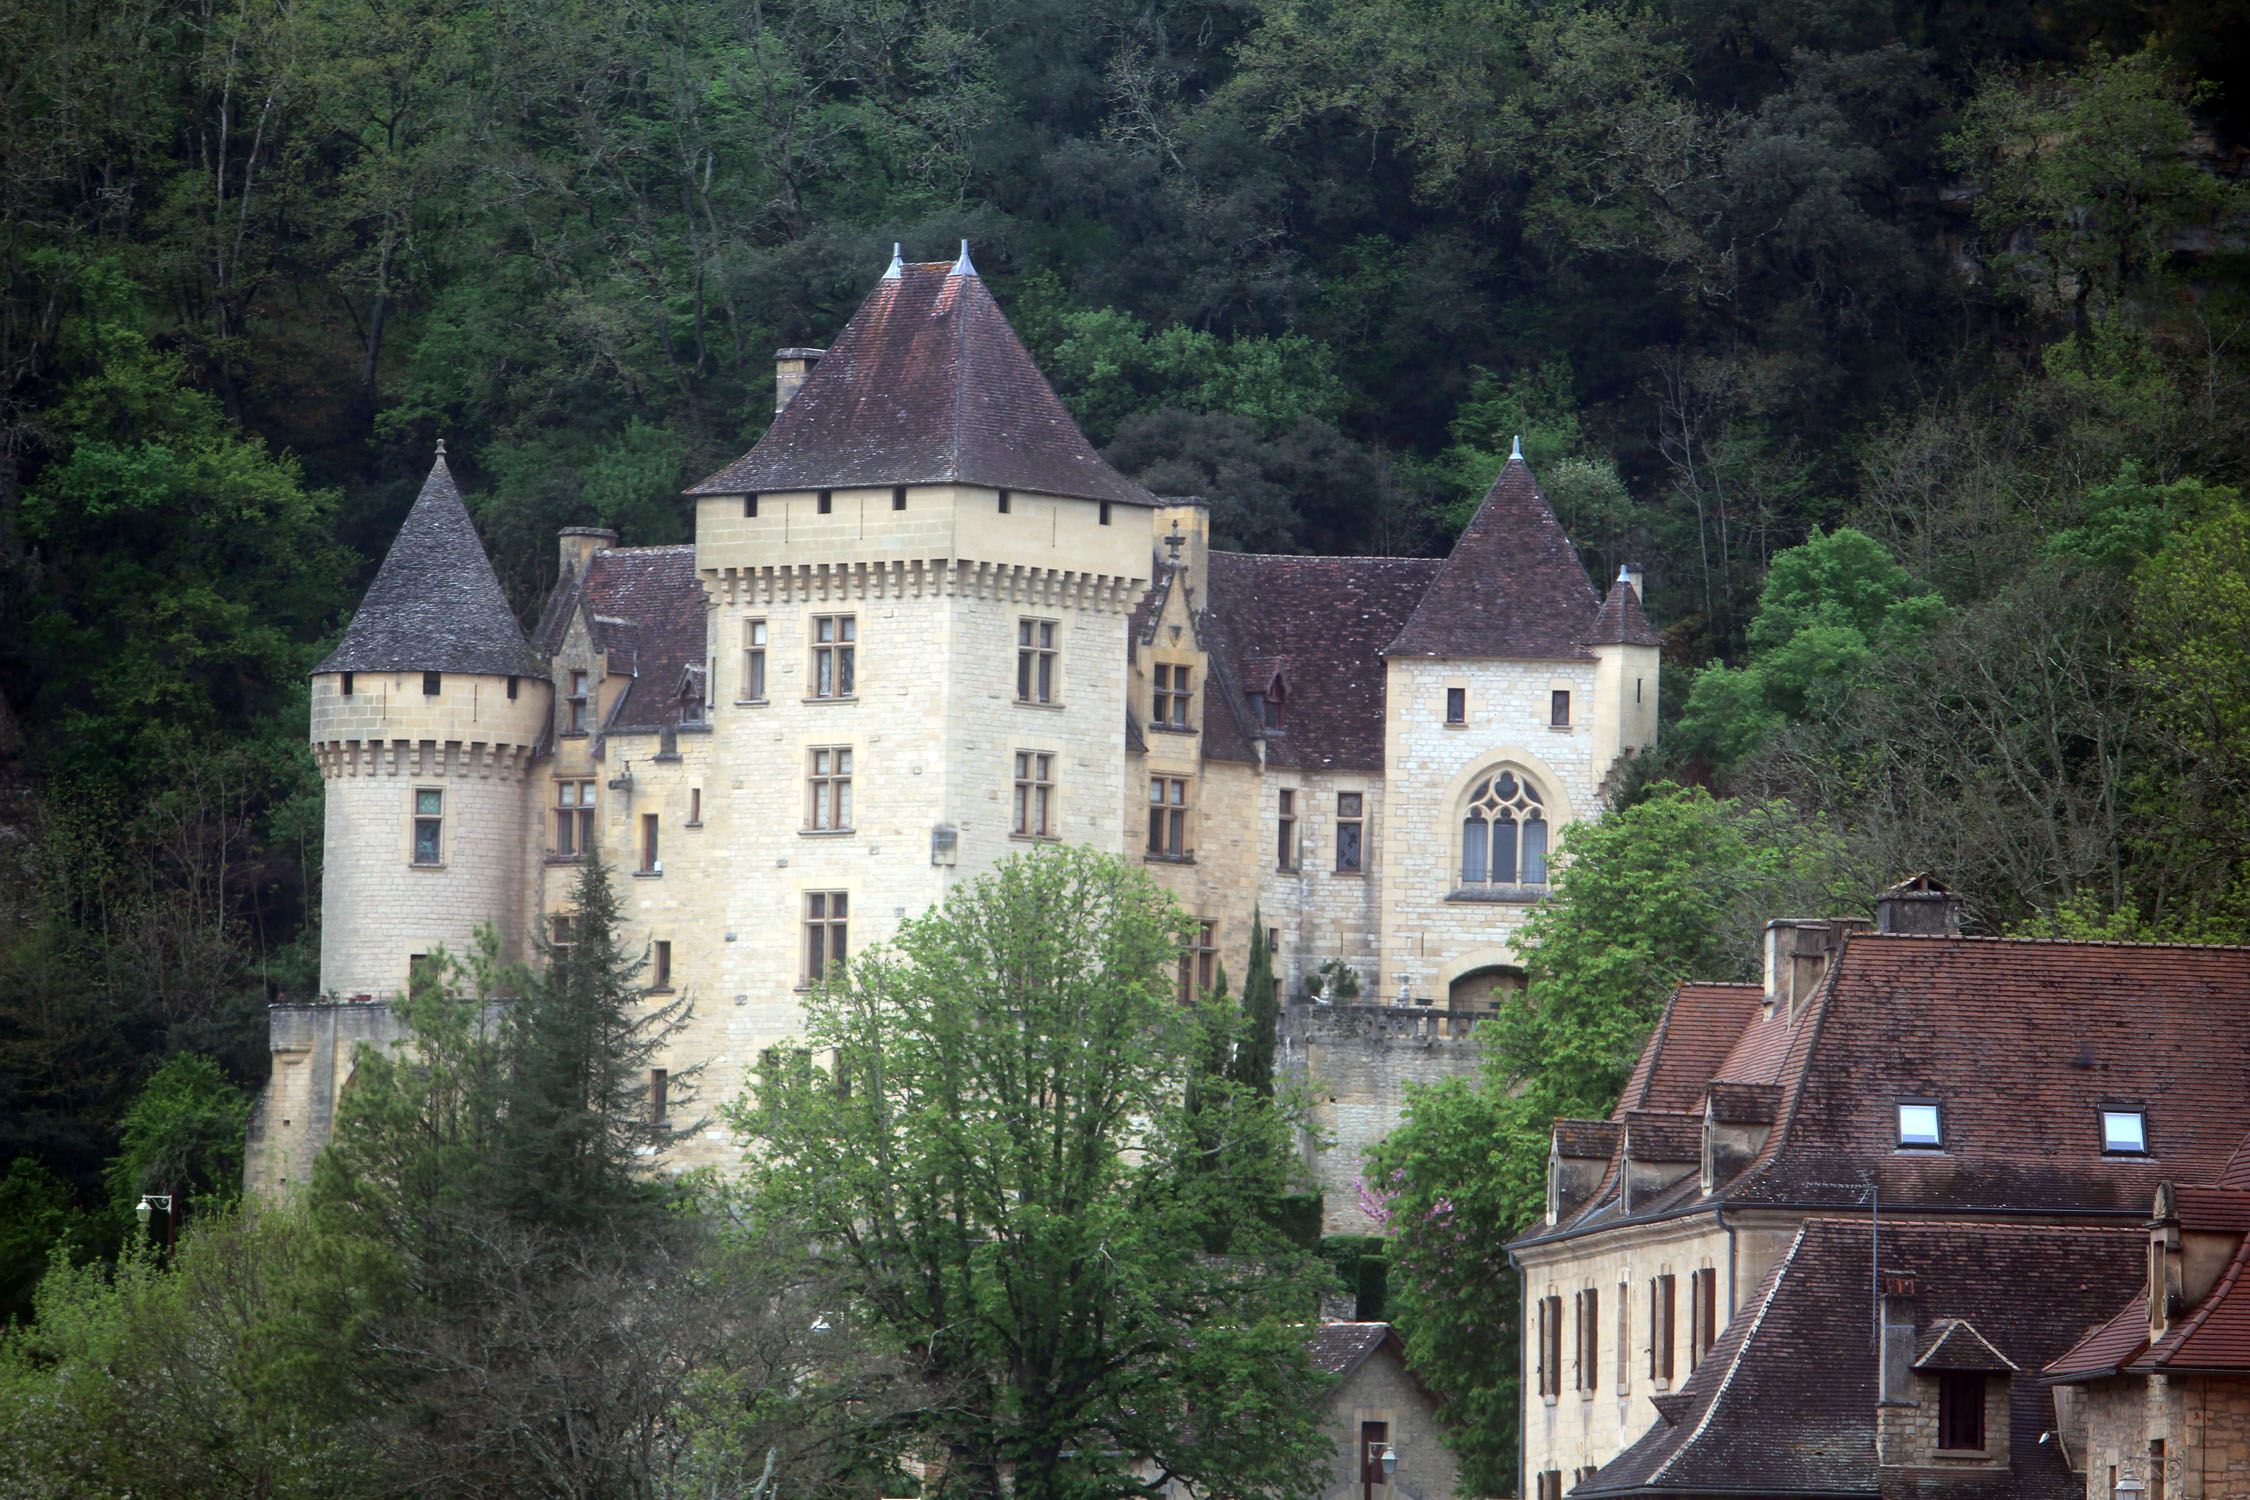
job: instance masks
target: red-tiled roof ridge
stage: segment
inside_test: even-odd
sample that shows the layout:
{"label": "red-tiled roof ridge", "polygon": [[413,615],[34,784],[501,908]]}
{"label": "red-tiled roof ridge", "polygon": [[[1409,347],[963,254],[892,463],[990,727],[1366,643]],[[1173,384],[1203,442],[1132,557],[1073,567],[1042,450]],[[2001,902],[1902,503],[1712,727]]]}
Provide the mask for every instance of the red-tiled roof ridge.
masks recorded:
{"label": "red-tiled roof ridge", "polygon": [[2189,1185],[2170,1185],[2169,1190],[2171,1214],[2185,1230],[2210,1232],[2250,1233],[2250,1190]]}
{"label": "red-tiled roof ridge", "polygon": [[1089,444],[974,270],[943,262],[907,264],[878,283],[750,453],[688,490],[693,495],[957,482],[1153,507],[1156,497],[1112,468]]}
{"label": "red-tiled roof ridge", "polygon": [[1522,458],[1511,456],[1403,628],[1384,650],[1383,655],[1520,660],[1579,660],[1591,654],[1580,642],[1600,603],[1581,562]]}
{"label": "red-tiled roof ridge", "polygon": [[2245,1265],[2250,1263],[2250,1236],[2239,1245],[2218,1282],[2189,1317],[2135,1360],[2129,1369],[2202,1370],[2250,1371],[2250,1288],[2241,1288]]}
{"label": "red-tiled roof ridge", "polygon": [[1612,1117],[1620,1119],[1627,1108],[1691,1109],[1700,1106],[1706,1088],[1744,1029],[1755,1018],[1762,989],[1758,984],[1692,981],[1678,986],[1668,1001]]}

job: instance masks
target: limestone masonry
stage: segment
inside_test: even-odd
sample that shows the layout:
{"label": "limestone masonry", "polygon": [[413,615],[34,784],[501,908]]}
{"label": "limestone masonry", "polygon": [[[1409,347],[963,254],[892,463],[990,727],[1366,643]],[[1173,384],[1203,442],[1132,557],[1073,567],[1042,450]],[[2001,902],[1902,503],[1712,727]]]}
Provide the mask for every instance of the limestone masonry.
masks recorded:
{"label": "limestone masonry", "polygon": [[[432,953],[463,953],[485,921],[520,958],[536,933],[567,937],[569,888],[589,847],[616,866],[633,944],[649,946],[652,979],[694,1000],[672,1066],[701,1065],[701,1112],[749,1084],[761,1054],[798,1029],[801,995],[822,972],[1021,848],[1062,839],[1141,859],[1198,924],[1179,971],[1183,991],[1244,972],[1250,943],[1268,944],[1285,1001],[1285,1065],[1312,1088],[1328,1147],[1306,1142],[1332,1230],[1359,1230],[1358,1159],[1397,1119],[1405,1085],[1471,1067],[1470,1023],[1523,980],[1516,933],[1550,886],[1550,853],[1566,825],[1597,810],[1612,769],[1655,738],[1659,651],[1629,572],[1600,597],[1520,457],[1511,459],[1447,559],[1263,557],[1212,550],[1202,501],[1158,499],[1106,465],[1079,433],[964,256],[957,264],[895,264],[828,351],[784,350],[774,425],[748,456],[696,487],[693,545],[623,549],[603,530],[565,530],[558,583],[528,639],[508,609],[442,455],[343,642],[313,673],[311,740],[328,789],[321,999],[274,1011],[275,1078],[252,1123],[250,1186],[274,1194],[301,1180],[350,1073],[352,1046],[396,1041],[388,1006]],[[738,1144],[714,1126],[678,1151],[680,1166],[731,1163]]]}

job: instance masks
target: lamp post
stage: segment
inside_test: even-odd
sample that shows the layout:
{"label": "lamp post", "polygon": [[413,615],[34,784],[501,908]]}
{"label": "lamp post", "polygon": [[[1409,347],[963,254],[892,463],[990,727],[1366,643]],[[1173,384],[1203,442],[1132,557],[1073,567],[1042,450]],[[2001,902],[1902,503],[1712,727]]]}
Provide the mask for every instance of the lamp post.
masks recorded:
{"label": "lamp post", "polygon": [[2146,1488],[2142,1480],[2128,1473],[2120,1477],[2113,1488],[2114,1500],[2141,1500]]}
{"label": "lamp post", "polygon": [[173,1195],[169,1193],[163,1194],[143,1194],[135,1210],[136,1218],[144,1230],[150,1225],[152,1212],[160,1208],[165,1214],[165,1244],[168,1251],[172,1248],[174,1226]]}
{"label": "lamp post", "polygon": [[1394,1446],[1387,1442],[1382,1447],[1379,1458],[1386,1484],[1390,1482],[1395,1475],[1399,1460]]}

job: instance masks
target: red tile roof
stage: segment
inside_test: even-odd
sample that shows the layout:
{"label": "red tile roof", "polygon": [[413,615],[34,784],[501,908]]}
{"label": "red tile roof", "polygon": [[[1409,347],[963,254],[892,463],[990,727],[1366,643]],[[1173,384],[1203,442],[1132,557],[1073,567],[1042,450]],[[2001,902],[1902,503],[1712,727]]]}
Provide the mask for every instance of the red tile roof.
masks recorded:
{"label": "red tile roof", "polygon": [[682,684],[690,668],[701,668],[706,652],[705,597],[697,573],[693,545],[598,550],[589,557],[583,577],[566,573],[541,620],[540,647],[551,655],[562,643],[573,615],[584,610],[595,649],[606,654],[612,670],[630,673],[633,679],[601,728],[605,730],[648,730],[679,725]]}
{"label": "red tile roof", "polygon": [[1591,645],[1618,643],[1660,647],[1663,641],[1648,620],[1636,589],[1621,579],[1614,584],[1584,637],[1584,643]]}
{"label": "red tile roof", "polygon": [[1406,625],[1388,645],[1386,655],[1499,659],[1574,660],[1591,656],[1583,645],[1600,603],[1577,555],[1521,457],[1510,458]]}
{"label": "red tile roof", "polygon": [[1156,498],[1104,462],[1080,432],[977,275],[937,263],[908,265],[879,283],[751,453],[692,488],[691,495],[956,482],[1153,507]]}
{"label": "red tile roof", "polygon": [[1579,1160],[1607,1159],[1619,1145],[1622,1127],[1614,1121],[1597,1121],[1559,1117],[1554,1120],[1552,1131],[1553,1149],[1562,1157]]}
{"label": "red tile roof", "polygon": [[2184,1186],[2174,1186],[2170,1193],[2172,1214],[2185,1230],[2242,1234],[2250,1231],[2250,1191],[2236,1189]]}
{"label": "red tile roof", "polygon": [[1644,1048],[1613,1116],[1621,1119],[1627,1109],[1697,1110],[1702,1106],[1705,1088],[1761,1006],[1762,986],[1751,984],[1695,983],[1681,986],[1667,1006]]}
{"label": "red tile roof", "polygon": [[2213,1289],[2190,1315],[2176,1324],[2128,1367],[2130,1371],[2163,1371],[2171,1374],[2197,1371],[2250,1372],[2250,1278],[2245,1278],[2245,1267],[2250,1264],[2250,1238],[2245,1238]]}
{"label": "red tile roof", "polygon": [[1966,1319],[1942,1319],[1924,1334],[1922,1354],[1914,1361],[1914,1367],[1939,1371],[1976,1372],[2013,1372],[2021,1369]]}
{"label": "red tile roof", "polygon": [[1698,1162],[1701,1158],[1701,1119],[1694,1113],[1632,1109],[1624,1114],[1623,1150],[1632,1161],[1669,1163]]}
{"label": "red tile roof", "polygon": [[2148,1319],[2145,1291],[2132,1297],[2121,1309],[2096,1326],[2066,1352],[2047,1365],[2041,1374],[2048,1384],[2115,1376],[2147,1347]]}

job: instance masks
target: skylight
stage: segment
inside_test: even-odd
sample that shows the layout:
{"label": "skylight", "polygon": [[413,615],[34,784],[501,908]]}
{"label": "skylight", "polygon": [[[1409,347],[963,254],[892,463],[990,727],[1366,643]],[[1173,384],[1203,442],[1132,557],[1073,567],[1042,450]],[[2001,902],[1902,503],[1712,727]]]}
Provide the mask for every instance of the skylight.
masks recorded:
{"label": "skylight", "polygon": [[1898,1145],[1902,1147],[1937,1147],[1942,1145],[1939,1105],[1933,1102],[1900,1102],[1897,1107]]}
{"label": "skylight", "polygon": [[2145,1112],[2139,1109],[2106,1109],[2102,1112],[2103,1150],[2107,1153],[2143,1154],[2147,1151]]}

